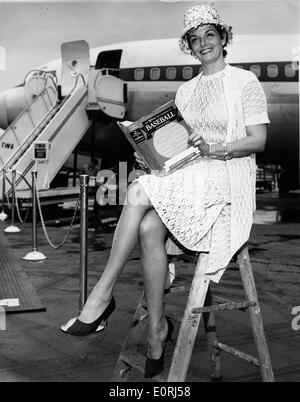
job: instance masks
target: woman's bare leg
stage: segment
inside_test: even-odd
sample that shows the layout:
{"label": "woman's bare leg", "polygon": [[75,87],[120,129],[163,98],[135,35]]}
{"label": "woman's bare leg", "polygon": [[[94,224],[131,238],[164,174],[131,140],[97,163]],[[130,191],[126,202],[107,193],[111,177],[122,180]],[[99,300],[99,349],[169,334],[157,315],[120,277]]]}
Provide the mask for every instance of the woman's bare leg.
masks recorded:
{"label": "woman's bare leg", "polygon": [[[111,298],[114,286],[132,251],[136,244],[138,237],[139,226],[145,214],[152,206],[142,186],[138,183],[134,183],[129,187],[126,200],[114,234],[110,255],[103,274],[91,293],[79,317],[80,320],[86,323],[92,322],[99,317],[108,305]],[[136,197],[137,192],[139,192],[139,198]]]}
{"label": "woman's bare leg", "polygon": [[154,210],[150,210],[145,215],[140,225],[139,234],[143,272],[143,276],[145,295],[147,304],[148,318],[147,338],[148,346],[148,350],[147,354],[149,358],[158,359],[162,353],[162,345],[167,335],[168,327],[164,315],[164,292],[166,279],[168,271],[168,263],[165,245],[167,230],[165,226],[157,214]]}

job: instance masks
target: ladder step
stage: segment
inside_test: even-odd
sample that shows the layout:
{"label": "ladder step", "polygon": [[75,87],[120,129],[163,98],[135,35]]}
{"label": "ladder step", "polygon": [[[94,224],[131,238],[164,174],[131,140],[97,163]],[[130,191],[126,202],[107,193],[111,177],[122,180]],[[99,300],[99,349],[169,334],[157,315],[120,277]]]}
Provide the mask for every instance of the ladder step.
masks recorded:
{"label": "ladder step", "polygon": [[256,305],[258,303],[253,301],[252,301],[250,302],[233,302],[220,304],[216,305],[206,306],[199,308],[193,308],[192,310],[192,314],[198,314],[210,312],[215,311],[222,311],[238,309],[241,310],[245,310]]}
{"label": "ladder step", "polygon": [[230,346],[220,342],[216,341],[217,342],[213,342],[212,346],[216,349],[221,350],[219,351],[224,351],[235,356],[240,358],[246,361],[251,364],[256,365],[254,366],[260,367],[260,365],[258,359],[248,354]]}
{"label": "ladder step", "polygon": [[[146,359],[146,357],[140,353],[139,353],[135,350],[131,350],[129,349],[124,352],[122,352],[119,359],[131,368],[134,368],[144,375],[144,370]],[[160,382],[166,382],[166,376],[162,374],[160,374],[154,377],[155,381]]]}

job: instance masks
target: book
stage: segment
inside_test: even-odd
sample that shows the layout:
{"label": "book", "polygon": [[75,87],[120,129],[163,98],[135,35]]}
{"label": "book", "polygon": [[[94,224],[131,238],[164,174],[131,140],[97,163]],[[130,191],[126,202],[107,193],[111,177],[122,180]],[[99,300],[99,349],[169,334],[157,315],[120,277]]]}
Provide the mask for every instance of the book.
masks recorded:
{"label": "book", "polygon": [[151,171],[160,173],[163,171],[169,173],[183,166],[200,155],[200,151],[189,143],[188,140],[192,130],[184,120],[177,107],[173,99],[149,114],[141,117],[140,119],[134,122],[128,121],[118,121],[118,125],[121,129],[130,143],[149,169]]}

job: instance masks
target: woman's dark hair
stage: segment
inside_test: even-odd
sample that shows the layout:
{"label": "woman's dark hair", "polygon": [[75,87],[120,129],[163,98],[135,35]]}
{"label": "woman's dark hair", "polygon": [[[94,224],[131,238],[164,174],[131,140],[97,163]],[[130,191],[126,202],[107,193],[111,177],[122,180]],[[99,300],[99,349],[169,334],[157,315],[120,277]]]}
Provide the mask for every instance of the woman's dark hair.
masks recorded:
{"label": "woman's dark hair", "polygon": [[215,28],[219,34],[221,38],[226,40],[224,45],[223,46],[223,57],[225,58],[227,55],[227,50],[224,48],[227,46],[228,42],[228,36],[227,32],[225,28],[219,25],[214,25]]}

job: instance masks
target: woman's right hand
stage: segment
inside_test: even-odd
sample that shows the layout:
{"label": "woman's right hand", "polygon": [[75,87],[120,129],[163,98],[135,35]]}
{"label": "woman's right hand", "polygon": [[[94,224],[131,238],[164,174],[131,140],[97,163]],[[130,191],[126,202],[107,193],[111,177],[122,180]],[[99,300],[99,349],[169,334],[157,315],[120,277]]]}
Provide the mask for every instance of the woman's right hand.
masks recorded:
{"label": "woman's right hand", "polygon": [[193,145],[193,146],[197,148],[203,144],[204,142],[204,141],[201,134],[195,131],[193,131],[190,135],[188,141],[188,143]]}
{"label": "woman's right hand", "polygon": [[209,146],[204,140],[201,134],[194,131],[193,131],[188,140],[189,144],[193,144],[192,145],[200,150],[202,156],[208,156],[210,152],[210,150]]}
{"label": "woman's right hand", "polygon": [[138,164],[141,169],[147,172],[149,172],[149,168],[147,166],[141,158],[137,152],[134,152],[134,155],[136,163]]}

